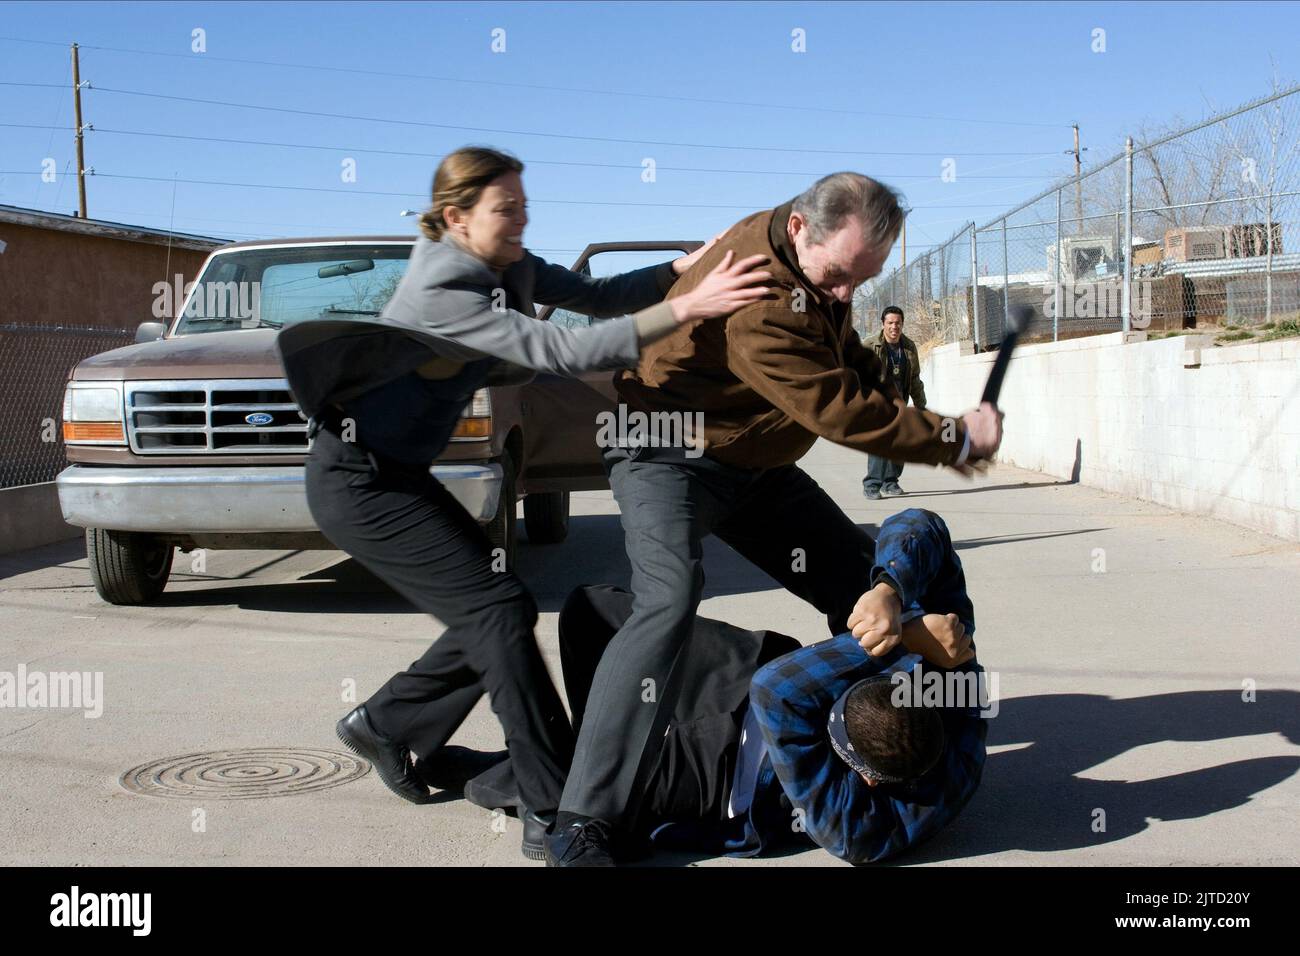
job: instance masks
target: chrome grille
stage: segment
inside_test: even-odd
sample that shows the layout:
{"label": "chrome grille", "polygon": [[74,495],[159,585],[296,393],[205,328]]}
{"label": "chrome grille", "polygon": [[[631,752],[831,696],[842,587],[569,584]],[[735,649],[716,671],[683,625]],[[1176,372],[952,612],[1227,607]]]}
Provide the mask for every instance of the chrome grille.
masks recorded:
{"label": "chrome grille", "polygon": [[[215,454],[302,453],[308,451],[307,421],[292,399],[285,379],[237,379],[229,380],[177,380],[125,382],[128,437],[131,450],[138,454]],[[251,424],[247,419],[251,416],[270,416],[266,424]]]}

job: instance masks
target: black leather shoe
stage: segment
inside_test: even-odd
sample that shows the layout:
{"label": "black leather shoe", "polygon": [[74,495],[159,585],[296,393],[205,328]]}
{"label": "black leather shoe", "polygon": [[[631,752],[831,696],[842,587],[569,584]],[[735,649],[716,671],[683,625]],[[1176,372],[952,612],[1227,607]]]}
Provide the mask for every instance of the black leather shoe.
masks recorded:
{"label": "black leather shoe", "polygon": [[369,720],[365,707],[360,705],[336,724],[336,732],[341,742],[350,750],[369,761],[373,765],[381,780],[393,793],[413,803],[427,803],[430,798],[428,787],[419,779],[410,762],[408,748],[380,734]]}
{"label": "black leather shoe", "polygon": [[579,818],[566,826],[554,830],[545,839],[545,859],[547,866],[560,867],[615,867],[611,848],[613,835],[610,825],[604,821],[593,818]]}
{"label": "black leather shoe", "polygon": [[547,834],[554,822],[554,814],[540,815],[527,809],[522,802],[509,759],[495,765],[464,785],[464,797],[468,802],[485,809],[504,812],[518,816],[523,824],[523,837],[521,850],[525,858],[532,860],[545,860],[544,844]]}
{"label": "black leather shoe", "polygon": [[521,814],[523,822],[523,838],[521,846],[521,850],[525,858],[539,861],[545,859],[545,845],[548,832],[554,822],[554,818],[541,816],[525,809]]}

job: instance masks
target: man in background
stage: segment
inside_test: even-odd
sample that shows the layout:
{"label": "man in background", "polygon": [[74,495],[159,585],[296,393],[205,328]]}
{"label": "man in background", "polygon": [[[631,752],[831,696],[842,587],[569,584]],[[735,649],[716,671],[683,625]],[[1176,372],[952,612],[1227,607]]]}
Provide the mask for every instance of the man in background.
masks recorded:
{"label": "man in background", "polygon": [[[882,365],[885,382],[892,384],[905,404],[910,400],[920,410],[927,408],[924,387],[921,380],[919,352],[914,342],[903,333],[904,313],[898,306],[889,306],[882,312],[882,333],[869,343]],[[868,473],[863,482],[863,493],[869,500],[905,494],[899,483],[904,462],[893,461],[875,454],[868,454]]]}

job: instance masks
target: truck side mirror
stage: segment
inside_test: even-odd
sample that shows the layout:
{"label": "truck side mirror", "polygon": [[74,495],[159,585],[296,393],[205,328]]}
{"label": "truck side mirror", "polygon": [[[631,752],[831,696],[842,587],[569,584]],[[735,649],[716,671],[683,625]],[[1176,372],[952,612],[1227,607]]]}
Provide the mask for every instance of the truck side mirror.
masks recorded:
{"label": "truck side mirror", "polygon": [[154,341],[162,338],[166,329],[165,323],[153,321],[147,321],[142,323],[138,326],[134,340],[136,344]]}

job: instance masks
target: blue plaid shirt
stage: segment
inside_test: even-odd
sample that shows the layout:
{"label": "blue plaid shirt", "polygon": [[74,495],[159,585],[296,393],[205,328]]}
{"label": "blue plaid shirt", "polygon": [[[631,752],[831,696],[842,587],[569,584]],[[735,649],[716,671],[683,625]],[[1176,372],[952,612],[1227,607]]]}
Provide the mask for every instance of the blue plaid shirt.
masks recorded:
{"label": "blue plaid shirt", "polygon": [[[899,648],[877,659],[866,654],[851,634],[846,633],[786,655],[759,669],[751,684],[750,704],[768,748],[750,810],[727,847],[734,855],[755,855],[802,832],[833,855],[855,864],[881,861],[921,842],[953,820],[977,788],[985,758],[986,723],[977,707],[943,710],[946,750],[935,768],[908,784],[871,787],[833,752],[826,727],[831,706],[852,684],[888,669],[911,669],[919,658]],[[971,635],[974,631],[973,607],[966,592],[964,576],[944,521],[931,512],[911,508],[888,518],[880,528],[872,583],[887,574],[898,586],[905,612],[956,613]],[[954,670],[982,672],[974,659]]]}

